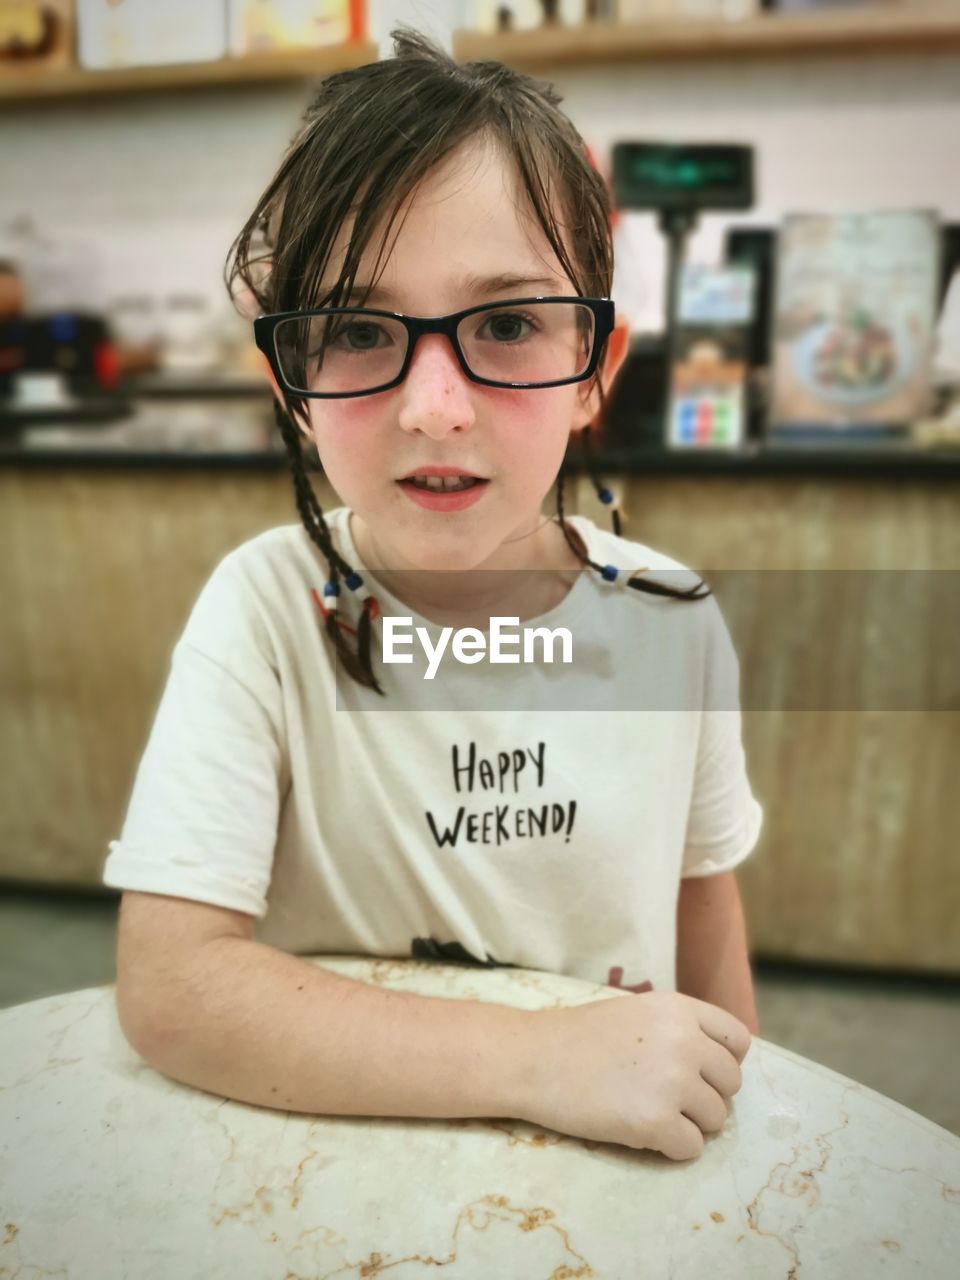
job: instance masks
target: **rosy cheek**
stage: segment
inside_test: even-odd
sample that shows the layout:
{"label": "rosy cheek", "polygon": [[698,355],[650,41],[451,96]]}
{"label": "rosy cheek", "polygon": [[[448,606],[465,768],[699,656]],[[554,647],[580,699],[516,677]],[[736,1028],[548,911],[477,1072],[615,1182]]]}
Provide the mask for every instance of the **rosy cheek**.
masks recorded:
{"label": "rosy cheek", "polygon": [[315,436],[321,456],[326,456],[330,461],[347,467],[365,461],[380,450],[379,427],[382,411],[373,402],[379,397],[359,397],[354,400],[345,400],[339,403],[335,411],[315,412],[313,420]]}
{"label": "rosy cheek", "polygon": [[565,387],[532,391],[498,391],[493,393],[502,399],[494,414],[499,428],[498,437],[503,448],[513,456],[540,457],[552,457],[565,434],[561,425],[570,419],[569,396]]}
{"label": "rosy cheek", "polygon": [[500,447],[512,454],[528,451],[532,440],[548,429],[551,414],[548,404],[541,398],[545,393],[493,388],[482,388],[487,398],[481,421],[488,421],[492,426]]}

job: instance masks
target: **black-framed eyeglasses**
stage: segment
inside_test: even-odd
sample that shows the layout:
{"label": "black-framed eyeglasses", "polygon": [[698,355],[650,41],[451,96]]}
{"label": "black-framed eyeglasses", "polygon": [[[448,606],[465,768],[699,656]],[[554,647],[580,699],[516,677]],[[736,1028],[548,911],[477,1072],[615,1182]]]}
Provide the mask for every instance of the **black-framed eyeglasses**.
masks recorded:
{"label": "black-framed eyeglasses", "polygon": [[266,356],[280,386],[295,397],[344,398],[371,394],[399,385],[407,374],[417,340],[422,334],[439,333],[448,336],[465,376],[482,385],[511,388],[545,388],[585,380],[595,372],[605,342],[614,327],[614,302],[605,298],[563,297],[531,297],[496,301],[437,318],[416,317],[379,309],[344,307],[294,311],[260,316],[254,322],[255,343]]}

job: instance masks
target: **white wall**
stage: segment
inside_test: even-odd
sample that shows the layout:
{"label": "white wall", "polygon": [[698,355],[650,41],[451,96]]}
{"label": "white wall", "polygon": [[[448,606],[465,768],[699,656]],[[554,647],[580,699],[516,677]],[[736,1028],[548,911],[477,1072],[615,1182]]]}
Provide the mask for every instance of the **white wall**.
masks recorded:
{"label": "white wall", "polygon": [[[565,107],[598,155],[619,138],[735,140],[757,147],[758,199],[756,211],[736,220],[773,221],[786,210],[929,206],[960,220],[960,56],[911,54],[895,57],[722,62],[543,70],[565,97]],[[0,227],[26,212],[43,231],[84,239],[94,250],[102,302],[124,293],[202,291],[226,308],[221,275],[226,250],[294,130],[310,88],[287,85],[187,91],[30,105],[25,109],[0,111]],[[651,217],[627,215],[618,231],[614,296],[638,329],[659,324],[662,287],[662,247]],[[457,9],[438,0],[381,0],[374,6],[375,34],[387,54],[386,33],[395,20],[411,21],[446,43],[442,15]],[[718,253],[724,219],[710,215],[691,244],[692,256],[708,261]]]}

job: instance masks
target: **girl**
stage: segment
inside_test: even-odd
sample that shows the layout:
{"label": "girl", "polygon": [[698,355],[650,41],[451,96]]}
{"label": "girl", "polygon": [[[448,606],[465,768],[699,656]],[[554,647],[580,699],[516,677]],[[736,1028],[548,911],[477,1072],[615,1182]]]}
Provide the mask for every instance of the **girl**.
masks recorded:
{"label": "girl", "polygon": [[[607,192],[553,91],[494,62],[459,66],[417,33],[394,31],[395,57],[325,79],[281,165],[231,249],[227,282],[254,301],[301,522],[266,532],[225,557],[204,587],[177,647],[120,840],[111,842],[103,881],[124,890],[118,941],[118,1009],[125,1034],[151,1064],[177,1079],[255,1104],[334,1114],[522,1117],[586,1137],[692,1157],[723,1122],[756,1021],[742,915],[732,870],[755,846],[761,818],[743,766],[735,655],[717,606],[702,584],[669,581],[684,566],[640,544],[564,511],[561,465],[571,432],[587,431],[626,352],[626,329],[614,319]],[[531,1014],[493,1004],[403,996],[335,975],[297,957],[336,952],[554,970],[647,995]],[[484,647],[502,618],[571,641],[566,665],[531,651],[485,662]],[[460,634],[433,674],[409,648],[391,663],[387,636],[403,622],[435,658],[453,623]],[[313,446],[343,505],[322,511],[306,471],[302,447]],[[540,514],[555,483],[557,517]]]}

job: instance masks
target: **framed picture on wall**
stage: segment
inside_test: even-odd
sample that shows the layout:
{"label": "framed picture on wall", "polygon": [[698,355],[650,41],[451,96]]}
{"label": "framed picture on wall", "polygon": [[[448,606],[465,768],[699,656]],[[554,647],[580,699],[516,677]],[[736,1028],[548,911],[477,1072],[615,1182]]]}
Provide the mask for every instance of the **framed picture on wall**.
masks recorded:
{"label": "framed picture on wall", "polygon": [[272,0],[268,5],[261,0],[228,0],[229,49],[233,56],[243,56],[273,53],[288,49],[327,46],[364,38],[366,34],[366,0]]}
{"label": "framed picture on wall", "polygon": [[77,0],[77,59],[83,68],[91,70],[138,66],[192,63],[219,60],[226,52],[225,10],[221,4],[198,5],[195,0],[164,0],[163,5],[151,0]]}
{"label": "framed picture on wall", "polygon": [[903,430],[929,409],[941,245],[939,218],[933,210],[787,215],[780,233],[776,273],[773,333],[773,382],[768,428],[770,436],[799,431],[843,435]]}

